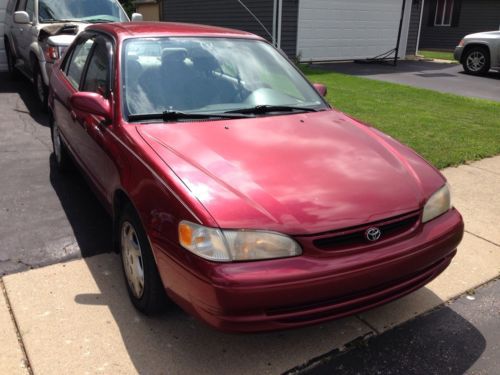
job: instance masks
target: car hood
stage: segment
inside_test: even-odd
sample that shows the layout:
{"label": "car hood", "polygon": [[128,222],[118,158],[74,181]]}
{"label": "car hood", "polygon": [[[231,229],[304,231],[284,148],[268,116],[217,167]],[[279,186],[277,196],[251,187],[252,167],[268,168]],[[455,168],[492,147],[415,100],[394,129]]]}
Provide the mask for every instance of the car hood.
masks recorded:
{"label": "car hood", "polygon": [[500,31],[490,31],[488,32],[482,32],[478,33],[470,34],[465,37],[465,39],[483,39],[481,38],[488,39],[500,39]]}
{"label": "car hood", "polygon": [[352,119],[337,111],[329,110],[321,112],[281,116],[273,116],[239,120],[137,125],[137,130],[143,138],[209,212],[220,227],[274,230],[290,234],[313,234],[375,221],[420,209],[428,194],[445,182],[439,173],[405,147],[379,132]]}

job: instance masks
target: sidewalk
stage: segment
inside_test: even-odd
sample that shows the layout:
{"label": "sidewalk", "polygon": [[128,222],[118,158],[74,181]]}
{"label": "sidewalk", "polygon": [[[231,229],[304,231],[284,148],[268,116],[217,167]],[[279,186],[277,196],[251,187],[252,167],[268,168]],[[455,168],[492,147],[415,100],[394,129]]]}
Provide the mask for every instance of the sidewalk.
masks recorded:
{"label": "sidewalk", "polygon": [[[451,265],[442,275],[425,287],[400,300],[354,317],[303,329],[266,334],[244,335],[229,335],[212,330],[175,308],[170,313],[154,318],[147,318],[137,313],[128,301],[122,278],[119,257],[111,253],[46,267],[3,277],[5,293],[0,292],[0,374],[29,373],[30,369],[36,374],[73,373],[222,374],[271,374],[282,373],[362,337],[376,335],[440,305],[500,275],[500,155],[468,165],[444,170],[452,188],[453,203],[464,215],[466,232],[458,253]],[[18,332],[26,351],[27,359],[17,339]],[[10,317],[9,306],[12,310],[18,328]]]}

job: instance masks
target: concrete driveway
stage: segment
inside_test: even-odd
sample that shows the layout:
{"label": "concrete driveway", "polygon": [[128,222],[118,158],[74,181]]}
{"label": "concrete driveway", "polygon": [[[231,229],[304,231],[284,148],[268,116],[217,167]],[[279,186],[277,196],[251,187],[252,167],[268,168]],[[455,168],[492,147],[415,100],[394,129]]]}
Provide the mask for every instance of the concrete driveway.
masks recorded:
{"label": "concrete driveway", "polygon": [[357,63],[353,62],[343,63],[318,64],[313,66],[319,69],[326,69],[341,73],[363,77],[378,80],[409,85],[432,90],[475,98],[489,99],[495,101],[500,101],[500,72],[491,72],[484,76],[471,76],[464,73],[462,66],[457,64],[431,62],[425,61],[400,61],[397,66],[378,63]]}

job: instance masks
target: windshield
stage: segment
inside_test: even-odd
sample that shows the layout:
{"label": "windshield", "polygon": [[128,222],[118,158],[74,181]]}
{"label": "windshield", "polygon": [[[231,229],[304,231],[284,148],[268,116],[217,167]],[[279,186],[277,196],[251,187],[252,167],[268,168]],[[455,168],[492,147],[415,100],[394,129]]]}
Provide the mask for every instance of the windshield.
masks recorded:
{"label": "windshield", "polygon": [[320,110],[327,107],[319,95],[294,67],[278,52],[266,42],[254,40],[222,38],[201,38],[171,37],[173,38],[129,39],[125,44],[122,61],[122,85],[124,92],[124,111],[127,116],[132,115],[178,111],[193,113],[221,113],[266,106],[278,107],[289,107]]}
{"label": "windshield", "polygon": [[68,21],[97,22],[124,22],[129,20],[123,10],[116,0],[40,0],[38,12],[39,21],[43,23],[63,20]]}

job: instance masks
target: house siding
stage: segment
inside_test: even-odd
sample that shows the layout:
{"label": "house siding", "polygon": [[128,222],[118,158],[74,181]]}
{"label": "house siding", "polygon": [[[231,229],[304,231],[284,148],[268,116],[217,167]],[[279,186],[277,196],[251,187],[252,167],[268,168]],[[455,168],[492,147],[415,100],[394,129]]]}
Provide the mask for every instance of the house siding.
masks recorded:
{"label": "house siding", "polygon": [[281,49],[292,59],[296,57],[297,51],[297,43],[298,21],[298,6],[299,0],[283,0],[282,11],[282,22],[281,45]]}
{"label": "house siding", "polygon": [[406,53],[407,56],[415,55],[416,54],[420,24],[421,8],[422,10],[423,0],[413,0],[412,5],[410,18],[407,44]]}
{"label": "house siding", "polygon": [[[162,4],[162,13],[161,17],[162,21],[166,21],[183,22],[205,24],[243,30],[256,34],[268,40],[272,39],[263,29],[255,19],[235,0],[164,0]],[[282,19],[282,29],[281,33],[282,49],[291,57],[295,56],[296,48],[296,44],[298,0],[283,0]],[[273,25],[273,8],[274,2],[271,0],[247,0],[243,2],[258,18],[271,33]]]}
{"label": "house siding", "polygon": [[2,71],[6,71],[7,69],[7,65],[5,49],[4,42],[4,27],[5,23],[4,23],[6,11],[7,4],[7,0],[0,0],[0,39],[1,37],[0,46],[0,72]]}
{"label": "house siding", "polygon": [[455,25],[448,27],[443,27],[433,26],[433,19],[436,0],[426,0],[425,2],[420,41],[420,49],[431,49],[450,50],[454,49],[459,42],[465,35],[477,32],[498,30],[500,23],[500,0],[461,0],[456,4],[461,7]]}

